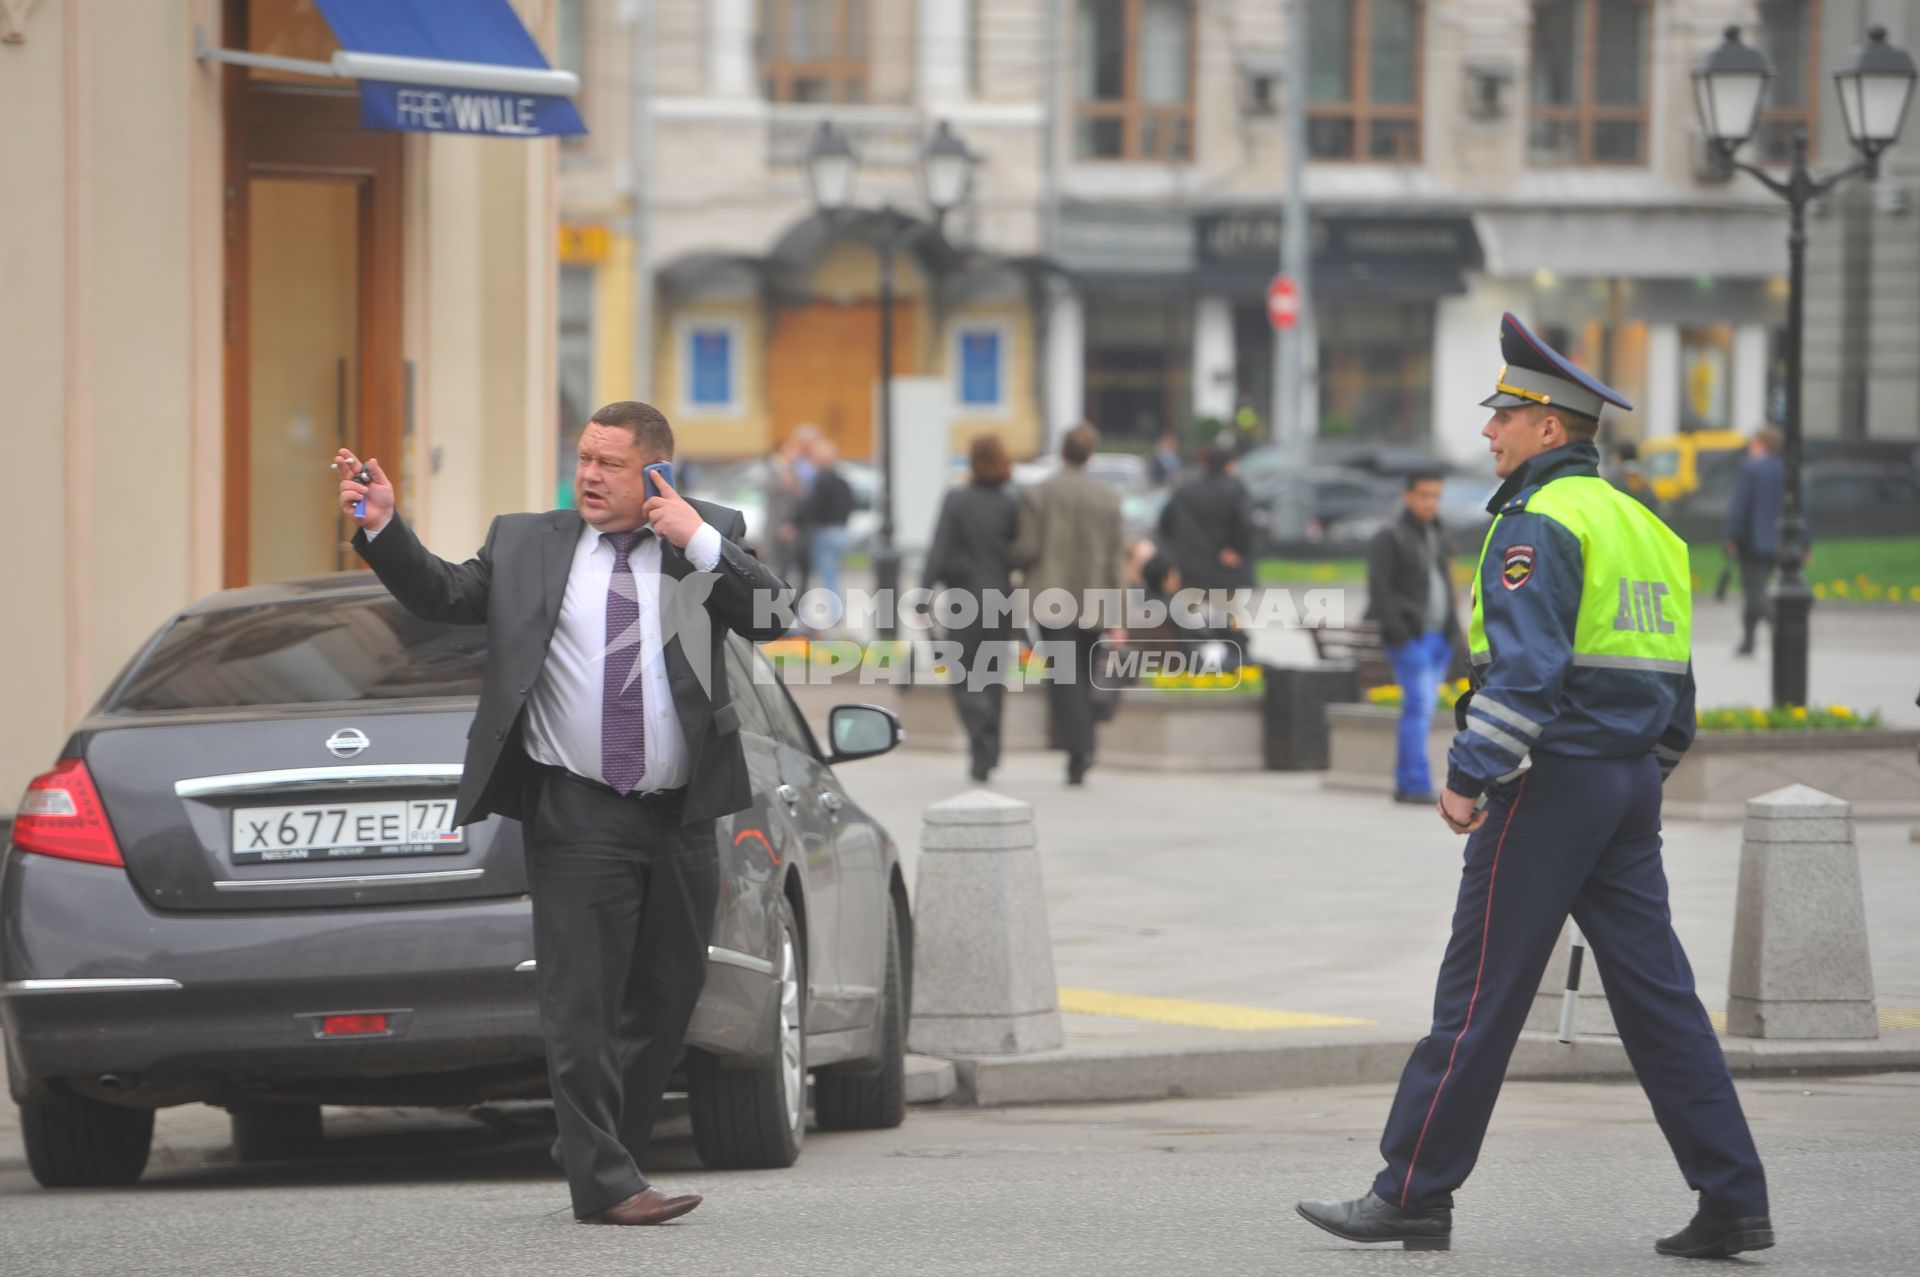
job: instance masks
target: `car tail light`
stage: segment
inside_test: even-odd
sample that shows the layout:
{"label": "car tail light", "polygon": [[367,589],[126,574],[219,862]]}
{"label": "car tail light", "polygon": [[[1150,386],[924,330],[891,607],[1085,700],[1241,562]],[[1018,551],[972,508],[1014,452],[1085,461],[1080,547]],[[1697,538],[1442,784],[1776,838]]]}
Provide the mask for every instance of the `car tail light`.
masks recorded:
{"label": "car tail light", "polygon": [[383,1035],[389,1031],[389,1019],[386,1013],[332,1014],[322,1019],[321,1036],[346,1036]]}
{"label": "car tail light", "polygon": [[12,830],[12,843],[21,851],[111,866],[124,866],[124,861],[91,775],[81,759],[65,759],[56,764],[54,768],[31,781],[22,797]]}

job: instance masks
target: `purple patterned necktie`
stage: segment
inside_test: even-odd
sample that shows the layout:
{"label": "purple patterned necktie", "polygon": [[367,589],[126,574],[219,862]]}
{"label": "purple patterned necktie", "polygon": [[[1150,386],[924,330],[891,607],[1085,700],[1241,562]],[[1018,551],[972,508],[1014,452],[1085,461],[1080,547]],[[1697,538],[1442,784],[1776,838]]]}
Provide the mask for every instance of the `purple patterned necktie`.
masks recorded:
{"label": "purple patterned necktie", "polygon": [[616,556],[608,587],[605,626],[606,643],[603,666],[602,770],[606,783],[623,795],[633,789],[645,775],[643,679],[637,667],[643,648],[636,582],[627,560],[640,532],[603,533]]}

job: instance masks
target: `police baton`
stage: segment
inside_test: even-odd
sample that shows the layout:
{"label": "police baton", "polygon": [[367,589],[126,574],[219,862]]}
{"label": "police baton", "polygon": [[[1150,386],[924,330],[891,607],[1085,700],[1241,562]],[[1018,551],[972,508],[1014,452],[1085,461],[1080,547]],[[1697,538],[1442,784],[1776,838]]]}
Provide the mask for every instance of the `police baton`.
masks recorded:
{"label": "police baton", "polygon": [[1578,994],[1585,947],[1584,937],[1576,922],[1571,926],[1570,955],[1557,1036],[1560,1042],[1570,1044],[1574,1039]]}

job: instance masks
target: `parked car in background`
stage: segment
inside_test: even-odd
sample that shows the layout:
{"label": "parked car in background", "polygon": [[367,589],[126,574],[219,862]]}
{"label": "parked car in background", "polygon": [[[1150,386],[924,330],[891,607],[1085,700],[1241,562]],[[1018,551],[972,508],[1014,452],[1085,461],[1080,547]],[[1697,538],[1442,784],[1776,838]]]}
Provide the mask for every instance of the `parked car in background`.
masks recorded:
{"label": "parked car in background", "polygon": [[[1119,452],[1096,452],[1087,461],[1086,470],[1089,475],[1102,481],[1124,496],[1147,491],[1155,486],[1151,468],[1146,459],[1135,454]],[[1057,455],[1052,454],[1015,464],[1012,482],[1017,489],[1037,485],[1058,471],[1062,463]]]}
{"label": "parked car in background", "polygon": [[[495,817],[458,829],[448,825],[483,671],[485,630],[416,619],[363,572],[216,593],[167,621],[72,733],[52,767],[28,786],[0,861],[0,1033],[30,1169],[46,1187],[125,1184],[144,1170],[157,1108],[197,1101],[229,1109],[241,1160],[280,1158],[313,1149],[323,1104],[460,1106],[547,1094],[537,1003],[532,922],[519,824]],[[752,781],[753,806],[718,822],[722,880],[704,984],[681,1068],[700,1156],[710,1167],[788,1166],[804,1140],[807,1074],[823,1128],[883,1127],[900,1121],[913,931],[897,844],[842,788],[834,766],[891,749],[900,732],[890,712],[866,705],[835,708],[823,747],[751,644],[732,637],[725,648],[732,702]]]}
{"label": "parked car in background", "polygon": [[1382,480],[1359,471],[1317,466],[1300,471],[1267,471],[1241,475],[1252,496],[1256,551],[1262,554],[1283,554],[1319,548],[1346,548],[1364,545],[1370,534],[1362,535],[1358,530],[1366,520],[1389,517],[1399,499],[1400,482]]}
{"label": "parked car in background", "polygon": [[1683,433],[1644,440],[1636,446],[1640,470],[1650,484],[1655,500],[1660,503],[1672,503],[1698,490],[1702,485],[1705,463],[1723,464],[1730,459],[1736,461],[1749,444],[1749,435],[1732,429]]}
{"label": "parked car in background", "polygon": [[[1468,556],[1476,561],[1495,517],[1486,510],[1486,504],[1498,486],[1499,480],[1490,474],[1474,475],[1459,471],[1444,478],[1438,516],[1447,550],[1457,556]],[[1340,522],[1330,535],[1341,544],[1369,544],[1379,530],[1399,516],[1400,505],[1389,510],[1353,517]]]}
{"label": "parked car in background", "polygon": [[[1920,479],[1912,471],[1869,461],[1809,462],[1802,467],[1808,528],[1814,538],[1920,536]],[[1738,462],[1708,470],[1700,489],[1661,508],[1662,516],[1676,532],[1691,543],[1718,543],[1723,540]]]}

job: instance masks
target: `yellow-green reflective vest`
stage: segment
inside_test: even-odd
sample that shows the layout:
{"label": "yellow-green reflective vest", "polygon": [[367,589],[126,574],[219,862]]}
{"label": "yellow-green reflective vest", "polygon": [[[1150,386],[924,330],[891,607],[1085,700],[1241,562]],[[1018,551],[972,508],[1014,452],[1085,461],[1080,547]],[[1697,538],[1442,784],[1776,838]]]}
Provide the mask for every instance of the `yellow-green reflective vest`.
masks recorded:
{"label": "yellow-green reflective vest", "polygon": [[[1680,674],[1688,670],[1691,636],[1691,573],[1687,545],[1644,506],[1599,477],[1569,476],[1551,480],[1527,497],[1525,511],[1555,520],[1580,543],[1584,575],[1571,664],[1578,666],[1650,670]],[[1469,648],[1473,665],[1483,665],[1493,659],[1483,625],[1484,560],[1504,514],[1490,528],[1474,578]]]}

